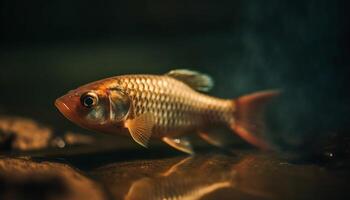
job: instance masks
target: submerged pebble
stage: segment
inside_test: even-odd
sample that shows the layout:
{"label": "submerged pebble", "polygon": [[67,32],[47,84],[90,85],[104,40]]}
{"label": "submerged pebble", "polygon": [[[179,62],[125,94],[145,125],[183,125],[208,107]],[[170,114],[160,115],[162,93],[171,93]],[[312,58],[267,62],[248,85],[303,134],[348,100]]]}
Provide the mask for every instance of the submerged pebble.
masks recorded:
{"label": "submerged pebble", "polygon": [[101,200],[106,199],[106,196],[99,184],[82,175],[76,170],[65,164],[49,162],[35,162],[27,158],[2,158],[0,161],[0,186],[0,199],[4,200],[21,199],[57,199],[78,200],[82,199],[87,200]]}
{"label": "submerged pebble", "polygon": [[51,129],[40,124],[33,120],[25,118],[18,117],[14,117],[0,116],[0,149],[11,150],[13,149],[18,150],[34,150],[44,148],[48,146],[51,138],[53,134]]}

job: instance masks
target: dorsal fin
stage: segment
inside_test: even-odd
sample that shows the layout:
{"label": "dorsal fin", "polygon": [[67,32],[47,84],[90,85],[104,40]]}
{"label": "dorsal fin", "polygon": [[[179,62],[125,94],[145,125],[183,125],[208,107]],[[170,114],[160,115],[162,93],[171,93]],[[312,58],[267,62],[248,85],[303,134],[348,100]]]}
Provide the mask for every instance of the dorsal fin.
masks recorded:
{"label": "dorsal fin", "polygon": [[200,72],[188,70],[186,69],[178,69],[176,70],[171,70],[170,72],[166,73],[166,75],[176,79],[183,82],[188,85],[192,88],[198,91],[207,92],[212,89],[213,85],[214,85],[213,81],[211,77],[205,74],[200,73]]}

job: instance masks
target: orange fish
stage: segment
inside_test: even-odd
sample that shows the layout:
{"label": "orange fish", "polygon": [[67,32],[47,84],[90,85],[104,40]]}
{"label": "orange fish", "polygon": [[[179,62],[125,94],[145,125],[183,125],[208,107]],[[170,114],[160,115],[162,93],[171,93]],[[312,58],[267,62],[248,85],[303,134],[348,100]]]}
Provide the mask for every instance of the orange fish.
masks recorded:
{"label": "orange fish", "polygon": [[269,144],[259,137],[264,133],[263,114],[264,106],[280,92],[273,90],[258,92],[232,100],[212,97],[202,93],[210,90],[213,86],[213,81],[209,76],[195,71],[181,69],[171,71],[163,75],[127,75],[117,76],[94,82],[80,87],[57,99],[54,104],[65,117],[82,127],[104,133],[129,135],[142,146],[147,147],[150,139],[159,139],[171,146],[181,151],[192,154],[193,152],[190,142],[184,135],[191,133],[197,133],[203,139],[213,145],[221,146],[225,143],[210,129],[220,126],[229,128],[250,143],[264,149],[270,148]]}

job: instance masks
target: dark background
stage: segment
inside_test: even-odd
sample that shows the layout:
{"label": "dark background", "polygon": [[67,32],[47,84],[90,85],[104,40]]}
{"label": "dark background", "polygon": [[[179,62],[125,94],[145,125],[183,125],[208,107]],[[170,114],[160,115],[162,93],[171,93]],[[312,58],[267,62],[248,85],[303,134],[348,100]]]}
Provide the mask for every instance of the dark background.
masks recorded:
{"label": "dark background", "polygon": [[301,141],[326,135],[336,131],[349,131],[349,69],[350,37],[348,0],[295,0],[281,1],[241,0],[221,2],[204,0],[200,1],[179,0],[175,1],[74,1],[68,0],[46,1],[24,1],[0,1],[0,113],[31,117],[55,127],[68,122],[62,118],[53,105],[54,100],[69,90],[92,81],[111,76],[128,73],[153,73],[160,74],[175,68],[188,68],[205,72],[213,76],[216,85],[211,94],[222,97],[231,98],[261,89],[279,88],[284,92],[280,101],[274,108],[273,127],[279,137],[296,144]]}

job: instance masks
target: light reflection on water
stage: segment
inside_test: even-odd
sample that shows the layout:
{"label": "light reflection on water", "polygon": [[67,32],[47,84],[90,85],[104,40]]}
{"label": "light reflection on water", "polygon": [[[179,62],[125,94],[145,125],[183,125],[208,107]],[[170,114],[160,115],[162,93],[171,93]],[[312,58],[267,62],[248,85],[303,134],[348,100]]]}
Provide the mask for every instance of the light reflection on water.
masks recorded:
{"label": "light reflection on water", "polygon": [[[170,159],[132,162],[123,164],[113,164],[99,169],[97,173],[102,171],[108,180],[109,175],[114,176],[114,180],[110,187],[115,195],[122,196],[127,200],[140,199],[199,199],[205,195],[220,189],[234,187],[235,183],[236,173],[234,169],[226,160],[216,156],[210,156],[209,158],[201,157],[181,157]],[[119,185],[126,186],[122,193],[120,190]],[[114,188],[114,186],[119,186]]]}
{"label": "light reflection on water", "polygon": [[126,200],[143,199],[199,199],[204,196],[217,190],[225,188],[230,188],[235,186],[236,172],[232,167],[228,159],[224,159],[220,156],[215,156],[203,157],[200,156],[196,157],[182,157],[160,160],[138,161],[119,164],[113,164],[100,168],[93,173],[107,182],[107,186],[112,192],[115,197],[122,198]]}
{"label": "light reflection on water", "polygon": [[215,154],[209,155],[200,155],[192,157],[180,157],[165,159],[153,160],[135,161],[111,164],[101,167],[91,172],[92,176],[104,183],[106,187],[115,199],[135,200],[142,199],[146,200],[183,199],[189,200],[204,199],[282,199],[286,198],[297,199],[305,199],[318,197],[323,200],[333,190],[343,190],[340,188],[331,187],[345,180],[337,179],[331,174],[319,167],[311,165],[305,166],[293,165],[269,155],[259,154],[246,154],[235,156],[231,156]]}

